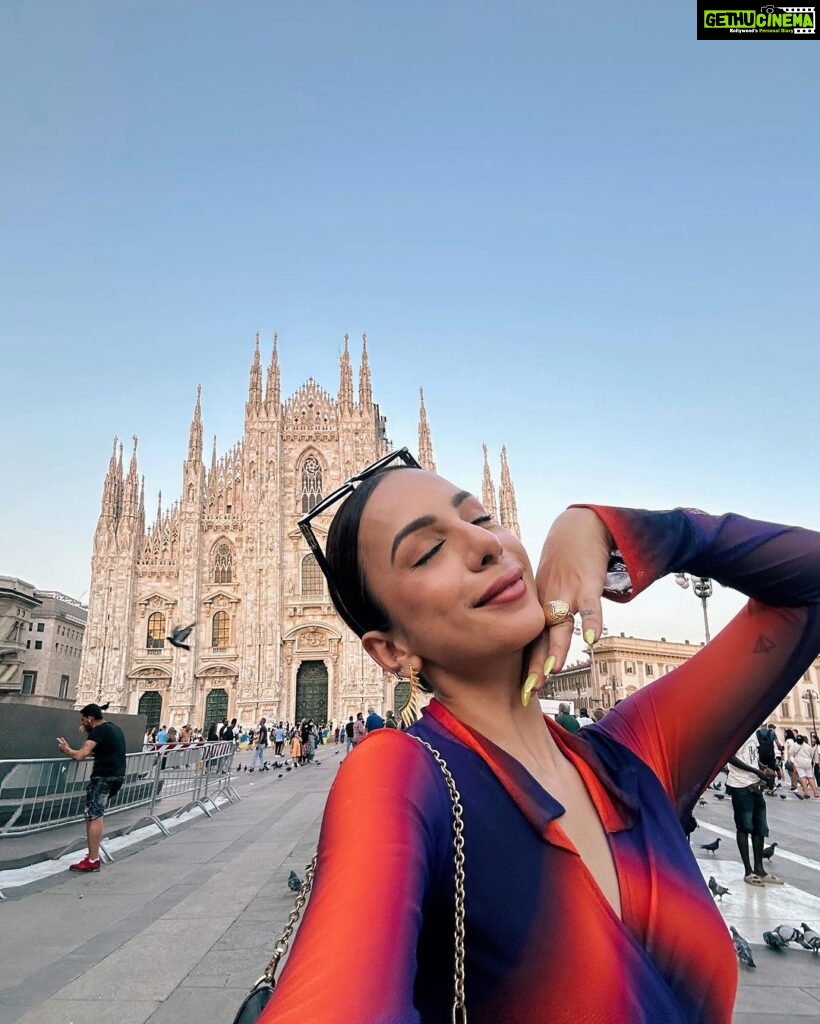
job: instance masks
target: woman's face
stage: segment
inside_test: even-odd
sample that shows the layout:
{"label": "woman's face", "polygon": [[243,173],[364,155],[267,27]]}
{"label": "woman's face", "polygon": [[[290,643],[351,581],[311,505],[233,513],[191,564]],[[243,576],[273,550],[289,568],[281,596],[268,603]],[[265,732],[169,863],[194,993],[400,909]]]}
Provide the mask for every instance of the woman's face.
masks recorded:
{"label": "woman's face", "polygon": [[477,498],[434,474],[416,469],[388,473],[372,494],[362,514],[359,533],[359,559],[372,594],[386,610],[394,627],[391,634],[404,637],[406,650],[419,657],[428,673],[436,666],[453,672],[470,663],[519,652],[544,629],[544,613],[537,599],[531,566],[521,542],[490,518]]}

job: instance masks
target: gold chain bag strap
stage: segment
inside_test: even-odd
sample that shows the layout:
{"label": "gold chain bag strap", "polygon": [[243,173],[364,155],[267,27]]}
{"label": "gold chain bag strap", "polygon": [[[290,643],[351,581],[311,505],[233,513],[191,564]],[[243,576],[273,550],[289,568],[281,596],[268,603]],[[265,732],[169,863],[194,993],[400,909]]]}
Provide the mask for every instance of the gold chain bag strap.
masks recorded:
{"label": "gold chain bag strap", "polygon": [[[430,751],[443,775],[448,787],[452,804],[455,872],[454,975],[454,995],[451,1020],[453,1024],[467,1024],[467,1012],[465,1002],[465,872],[463,811],[460,794],[446,762],[440,752],[419,737],[412,737]],[[275,975],[279,962],[287,952],[295,929],[311,890],[317,863],[316,853],[307,867],[304,879],[282,933],[275,945],[272,957],[261,976],[246,997],[236,1015],[233,1024],[256,1024],[271,996],[276,983]]]}

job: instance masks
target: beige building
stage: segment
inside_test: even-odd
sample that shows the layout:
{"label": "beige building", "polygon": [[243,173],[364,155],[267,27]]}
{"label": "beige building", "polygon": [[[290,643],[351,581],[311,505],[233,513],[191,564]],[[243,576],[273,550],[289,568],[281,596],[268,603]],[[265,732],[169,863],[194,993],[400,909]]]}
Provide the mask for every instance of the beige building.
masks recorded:
{"label": "beige building", "polygon": [[27,638],[32,615],[42,604],[33,585],[12,577],[0,576],[0,691],[7,693],[20,691],[22,684],[22,672],[25,659]]}
{"label": "beige building", "polygon": [[0,636],[5,638],[0,647],[0,689],[6,692],[16,692],[23,696],[64,700],[68,706],[73,703],[77,690],[87,610],[79,601],[57,592],[36,590],[30,583],[0,576]]}
{"label": "beige building", "polygon": [[[682,664],[700,650],[704,644],[674,643],[662,638],[658,640],[629,637],[622,633],[618,636],[604,636],[594,647],[594,659],[582,661],[569,666],[556,675],[548,687],[550,697],[575,701],[576,707],[587,707],[590,711],[597,707],[610,708],[617,699],[622,699]],[[807,734],[820,722],[820,658],[819,658],[769,718],[781,730],[790,727]]]}
{"label": "beige building", "polygon": [[[296,521],[345,479],[391,449],[385,419],[374,399],[364,336],[356,398],[346,335],[335,397],[311,378],[282,402],[276,337],[264,380],[258,338],[251,368],[243,438],[218,458],[215,440],[208,467],[203,461],[203,421],[198,395],[182,471],[181,497],[167,508],[160,503],[152,522],[147,523],[135,443],[128,470],[124,472],[121,446],[115,443],[103,489],[102,508],[94,538],[87,638],[82,659],[78,702],[109,700],[113,711],[144,712],[150,723],[207,725],[228,715],[247,725],[260,719],[338,721],[372,704],[382,711],[399,706],[404,688],[365,656],[358,641],[334,613],[322,574],[298,528]],[[507,527],[518,532],[515,496],[504,449],[498,492],[493,485],[485,448],[482,499]],[[427,468],[436,468],[422,394],[418,430],[418,461]],[[171,646],[165,638],[175,628],[195,623],[188,651]],[[322,544],[327,536],[324,519],[314,526]]]}

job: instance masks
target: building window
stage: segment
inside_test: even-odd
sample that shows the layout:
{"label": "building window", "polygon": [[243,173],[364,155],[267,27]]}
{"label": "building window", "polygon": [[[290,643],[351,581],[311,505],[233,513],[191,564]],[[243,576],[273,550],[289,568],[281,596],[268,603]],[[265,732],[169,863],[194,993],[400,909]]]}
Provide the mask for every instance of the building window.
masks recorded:
{"label": "building window", "polygon": [[165,614],[156,611],[149,616],[147,627],[146,647],[150,649],[164,648],[166,628],[165,619]]}
{"label": "building window", "polygon": [[785,701],[781,703],[780,709],[780,713],[782,717],[787,719],[791,718],[791,710],[790,706],[789,701]]}
{"label": "building window", "polygon": [[811,678],[810,671],[808,670],[804,673],[803,677],[804,681],[811,682]]}
{"label": "building window", "polygon": [[34,671],[23,672],[21,690],[21,694],[32,695],[35,693],[36,689],[37,671]]}
{"label": "building window", "polygon": [[27,649],[30,649],[31,644],[31,640],[29,639],[26,644]]}
{"label": "building window", "polygon": [[644,669],[645,667],[645,673],[647,677],[653,677],[655,673],[654,672],[654,666],[650,664],[645,664]]}
{"label": "building window", "polygon": [[303,597],[321,597],[323,594],[323,575],[314,554],[308,554],[303,559],[301,565],[301,592]]}
{"label": "building window", "polygon": [[44,632],[45,626],[46,625],[42,622],[38,622],[37,625],[37,631],[40,632]]}
{"label": "building window", "polygon": [[69,684],[69,675],[62,675],[61,677],[59,691],[59,697],[64,699],[68,698]]}
{"label": "building window", "polygon": [[43,642],[41,640],[37,640],[36,642],[35,640],[35,649],[37,650],[41,650],[43,646]]}
{"label": "building window", "polygon": [[216,649],[223,649],[228,647],[230,643],[230,626],[228,614],[224,611],[218,611],[213,615],[212,628],[212,647]]}
{"label": "building window", "polygon": [[214,558],[213,582],[219,584],[228,584],[232,583],[232,550],[228,543],[224,541],[217,546]]}
{"label": "building window", "polygon": [[33,627],[33,623],[31,622],[29,622],[28,627],[29,631],[32,631]]}
{"label": "building window", "polygon": [[310,456],[303,462],[302,473],[302,514],[306,513],[312,510],[322,499],[322,470],[318,461],[314,456]]}
{"label": "building window", "polygon": [[598,668],[601,673],[605,675],[608,671],[608,665],[606,661],[602,661],[598,663]]}
{"label": "building window", "polygon": [[627,661],[625,664],[625,673],[634,675],[636,672],[635,662]]}

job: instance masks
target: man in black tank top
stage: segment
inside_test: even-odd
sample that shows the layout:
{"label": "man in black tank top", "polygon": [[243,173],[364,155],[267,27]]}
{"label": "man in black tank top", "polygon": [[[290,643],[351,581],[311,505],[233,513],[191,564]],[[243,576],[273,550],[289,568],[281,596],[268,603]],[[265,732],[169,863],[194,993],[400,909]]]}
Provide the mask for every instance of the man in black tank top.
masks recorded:
{"label": "man in black tank top", "polygon": [[86,802],[85,813],[88,849],[87,855],[79,862],[71,865],[71,870],[88,872],[100,870],[99,849],[104,830],[104,814],[110,798],[116,795],[123,784],[126,772],[126,742],[122,730],[116,725],[103,719],[103,708],[96,704],[88,704],[80,711],[81,723],[87,737],[81,748],[74,750],[62,736],[57,739],[58,750],[78,762],[93,755],[93,770],[86,791]]}

